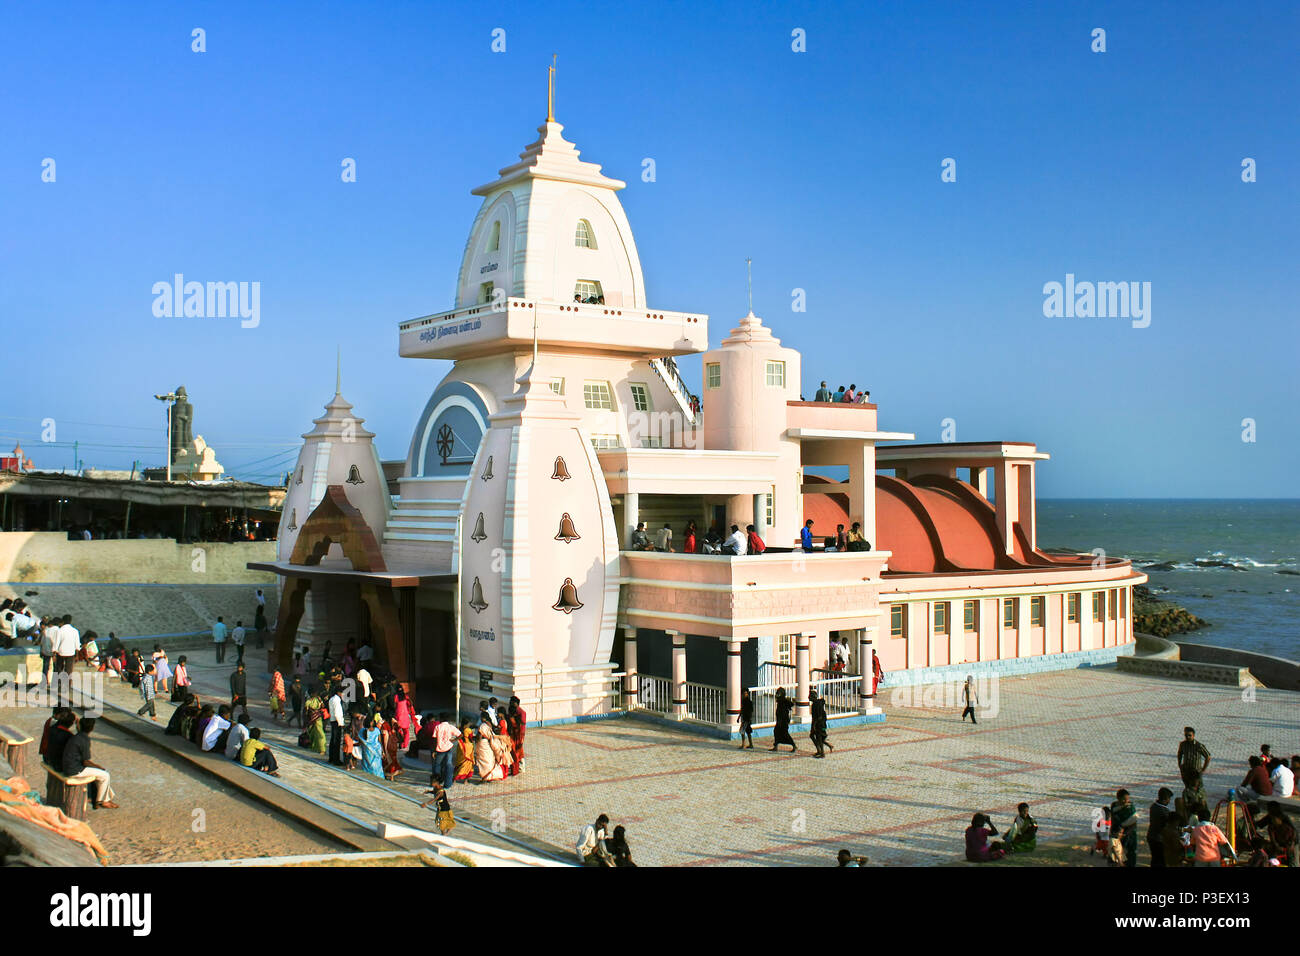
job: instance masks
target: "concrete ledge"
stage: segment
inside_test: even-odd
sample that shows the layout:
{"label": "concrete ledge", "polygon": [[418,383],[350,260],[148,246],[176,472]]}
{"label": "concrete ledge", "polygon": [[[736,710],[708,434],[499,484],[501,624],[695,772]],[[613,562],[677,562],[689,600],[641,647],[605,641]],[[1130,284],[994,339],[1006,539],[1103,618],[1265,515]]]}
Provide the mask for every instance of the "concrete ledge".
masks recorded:
{"label": "concrete ledge", "polygon": [[939,684],[964,681],[969,674],[979,679],[1074,669],[1082,667],[1107,666],[1115,663],[1117,659],[1134,654],[1135,644],[1129,643],[1123,645],[1057,654],[954,664],[887,672],[886,681],[879,686],[887,692],[899,686]]}
{"label": "concrete ledge", "polygon": [[1125,657],[1118,660],[1118,669],[1122,672],[1164,678],[1238,687],[1257,686],[1259,682],[1253,678],[1249,669],[1241,667],[1168,659],[1141,657]]}
{"label": "concrete ledge", "polygon": [[1180,660],[1180,650],[1178,644],[1172,641],[1152,635],[1143,633],[1135,633],[1136,650],[1134,655],[1150,659]]}
{"label": "concrete ledge", "polygon": [[1180,656],[1183,661],[1248,668],[1252,676],[1269,688],[1300,691],[1300,663],[1283,658],[1231,648],[1187,642],[1178,642]]}

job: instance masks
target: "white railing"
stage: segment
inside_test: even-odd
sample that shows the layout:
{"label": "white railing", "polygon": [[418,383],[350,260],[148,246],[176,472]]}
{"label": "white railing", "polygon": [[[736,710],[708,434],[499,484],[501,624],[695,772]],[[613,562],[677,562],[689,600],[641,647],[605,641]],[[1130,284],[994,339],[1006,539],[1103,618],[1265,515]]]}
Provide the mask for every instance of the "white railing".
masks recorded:
{"label": "white railing", "polygon": [[774,661],[766,661],[759,664],[757,671],[757,682],[758,686],[794,685],[797,678],[796,668],[794,664]]}
{"label": "white railing", "polygon": [[726,723],[726,707],[725,700],[726,692],[724,688],[701,684],[687,681],[685,685],[687,703],[686,708],[686,716],[691,719],[719,725]]}
{"label": "white railing", "polygon": [[841,677],[815,681],[813,685],[819,696],[825,699],[829,716],[856,714],[858,710],[861,679],[857,676]]}
{"label": "white railing", "polygon": [[672,683],[670,679],[648,675],[638,675],[638,706],[649,711],[665,714],[672,714],[673,708]]}
{"label": "white railing", "polygon": [[796,686],[792,680],[789,684],[771,684],[749,688],[754,707],[753,722],[754,726],[775,724],[776,711],[775,702],[777,689],[784,687],[786,697],[792,700],[795,698]]}
{"label": "white railing", "polygon": [[675,361],[670,357],[652,359],[650,363],[655,372],[674,395],[687,420],[693,424],[698,424],[696,414],[692,407],[691,394],[676,367]]}

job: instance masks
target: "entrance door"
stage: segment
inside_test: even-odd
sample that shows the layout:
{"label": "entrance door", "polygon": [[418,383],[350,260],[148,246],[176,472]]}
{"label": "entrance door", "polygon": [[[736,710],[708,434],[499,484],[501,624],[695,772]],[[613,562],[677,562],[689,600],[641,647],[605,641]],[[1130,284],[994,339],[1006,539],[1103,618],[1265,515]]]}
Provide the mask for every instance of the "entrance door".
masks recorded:
{"label": "entrance door", "polygon": [[451,709],[454,704],[455,652],[455,640],[453,614],[449,611],[421,607],[418,611],[418,637],[416,642],[417,652],[415,664],[416,703],[421,710]]}

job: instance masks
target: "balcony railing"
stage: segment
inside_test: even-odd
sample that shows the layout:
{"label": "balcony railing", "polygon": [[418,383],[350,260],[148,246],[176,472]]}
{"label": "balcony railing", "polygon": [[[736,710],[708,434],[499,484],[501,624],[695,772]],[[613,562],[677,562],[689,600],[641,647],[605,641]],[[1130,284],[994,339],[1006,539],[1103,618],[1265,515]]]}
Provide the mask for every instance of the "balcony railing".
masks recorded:
{"label": "balcony railing", "polygon": [[725,699],[726,693],[724,688],[701,684],[687,681],[685,685],[687,702],[686,718],[717,725],[726,723],[726,708]]}
{"label": "balcony railing", "polygon": [[651,360],[651,366],[673,395],[686,418],[693,425],[698,425],[698,401],[690,391],[677,369],[675,360],[670,356]]}

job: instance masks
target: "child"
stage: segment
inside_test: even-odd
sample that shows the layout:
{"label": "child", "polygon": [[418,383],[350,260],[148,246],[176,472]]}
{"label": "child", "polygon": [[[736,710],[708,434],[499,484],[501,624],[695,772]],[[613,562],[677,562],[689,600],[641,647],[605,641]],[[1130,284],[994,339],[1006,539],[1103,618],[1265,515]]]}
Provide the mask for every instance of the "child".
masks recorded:
{"label": "child", "polygon": [[271,713],[274,720],[284,719],[284,705],[286,698],[286,692],[283,677],[281,673],[277,668],[274,672],[269,693],[269,701]]}
{"label": "child", "polygon": [[350,726],[344,730],[342,737],[343,765],[345,770],[352,770],[356,768],[357,764],[357,757],[355,751],[355,745]]}
{"label": "child", "polygon": [[1092,827],[1095,839],[1094,845],[1090,850],[1090,856],[1100,852],[1105,857],[1110,847],[1111,814],[1109,806],[1103,806],[1094,816]]}
{"label": "child", "polygon": [[156,669],[154,663],[146,664],[145,672],[142,676],[139,685],[140,693],[145,702],[136,713],[142,717],[147,711],[153,721],[157,721],[155,702],[155,675]]}
{"label": "child", "polygon": [[168,683],[172,677],[172,673],[165,650],[159,645],[155,644],[152,657],[156,670],[157,694],[169,694]]}
{"label": "child", "polygon": [[437,813],[438,826],[441,834],[445,835],[455,826],[455,822],[446,791],[441,782],[435,779],[432,783],[433,789],[425,792],[434,795],[421,804],[421,808],[428,808],[433,804]]}

